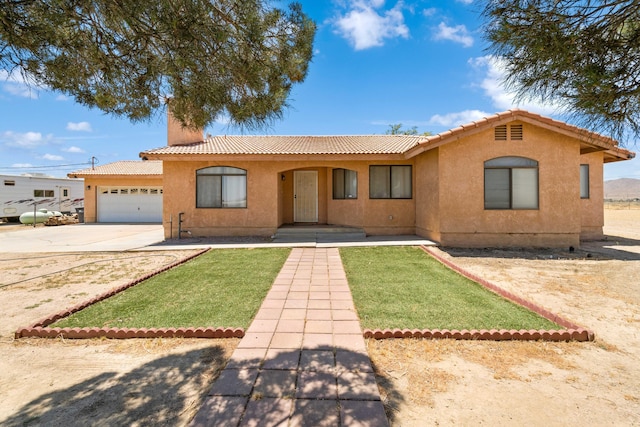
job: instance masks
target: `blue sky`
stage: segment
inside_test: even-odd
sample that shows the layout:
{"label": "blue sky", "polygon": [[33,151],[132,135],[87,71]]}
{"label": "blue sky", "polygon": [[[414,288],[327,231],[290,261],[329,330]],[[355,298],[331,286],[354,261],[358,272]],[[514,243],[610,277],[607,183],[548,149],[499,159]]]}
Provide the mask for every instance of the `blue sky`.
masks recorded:
{"label": "blue sky", "polygon": [[[413,0],[395,1],[373,0],[336,0],[332,1],[302,0],[303,9],[318,25],[313,58],[306,81],[294,87],[284,118],[255,133],[293,135],[382,134],[394,123],[438,133],[485,116],[516,107],[563,120],[555,108],[532,102],[514,104],[513,97],[500,86],[501,67],[499,62],[487,55],[481,29],[481,17],[473,0]],[[20,79],[0,70],[0,175],[39,172],[57,176],[85,167],[93,156],[101,164],[122,160],[138,160],[140,151],[166,145],[166,117],[153,118],[151,122],[134,124],[78,105],[70,98],[42,89],[27,88]],[[605,179],[640,178],[640,159],[605,165]],[[242,130],[228,126],[222,117],[219,122],[205,130],[211,134],[237,134]]]}

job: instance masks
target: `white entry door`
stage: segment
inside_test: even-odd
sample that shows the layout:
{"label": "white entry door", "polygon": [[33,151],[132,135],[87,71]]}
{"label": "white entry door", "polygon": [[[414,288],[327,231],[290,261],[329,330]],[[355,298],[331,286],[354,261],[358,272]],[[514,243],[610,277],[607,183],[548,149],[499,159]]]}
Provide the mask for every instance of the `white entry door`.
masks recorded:
{"label": "white entry door", "polygon": [[294,171],[294,222],[318,222],[318,176],[317,171]]}

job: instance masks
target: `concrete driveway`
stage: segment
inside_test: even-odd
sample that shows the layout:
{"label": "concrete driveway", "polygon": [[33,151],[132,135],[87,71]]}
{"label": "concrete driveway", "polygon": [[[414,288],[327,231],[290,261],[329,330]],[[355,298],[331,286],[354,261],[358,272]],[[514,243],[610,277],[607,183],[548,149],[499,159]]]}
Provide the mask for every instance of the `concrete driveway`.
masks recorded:
{"label": "concrete driveway", "polygon": [[155,244],[164,240],[162,224],[74,224],[76,225],[52,226],[40,226],[36,227],[7,225],[0,226],[0,252],[7,253],[50,252],[123,251],[136,249]]}

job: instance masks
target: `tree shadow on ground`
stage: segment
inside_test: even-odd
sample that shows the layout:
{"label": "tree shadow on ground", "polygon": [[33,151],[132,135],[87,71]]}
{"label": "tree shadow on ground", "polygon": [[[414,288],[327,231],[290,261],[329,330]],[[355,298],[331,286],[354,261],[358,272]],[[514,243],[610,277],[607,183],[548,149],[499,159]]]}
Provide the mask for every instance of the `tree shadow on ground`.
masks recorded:
{"label": "tree shadow on ground", "polygon": [[[44,394],[18,409],[12,416],[0,423],[4,426],[49,425],[73,426],[100,425],[110,426],[143,425],[153,426],[185,424],[201,404],[203,395],[210,386],[214,377],[226,362],[225,350],[217,345],[205,348],[162,357],[124,374],[106,372],[63,390],[59,390]],[[75,369],[70,363],[69,370]]]}
{"label": "tree shadow on ground", "polygon": [[397,409],[404,401],[404,397],[396,390],[391,382],[376,374],[365,351],[355,351],[338,347],[325,347],[321,346],[294,350],[270,350],[267,359],[251,356],[253,350],[245,351],[238,349],[207,394],[203,405],[190,425],[194,427],[217,425],[231,426],[246,425],[281,425],[324,426],[358,425],[372,427],[384,427],[392,423]]}

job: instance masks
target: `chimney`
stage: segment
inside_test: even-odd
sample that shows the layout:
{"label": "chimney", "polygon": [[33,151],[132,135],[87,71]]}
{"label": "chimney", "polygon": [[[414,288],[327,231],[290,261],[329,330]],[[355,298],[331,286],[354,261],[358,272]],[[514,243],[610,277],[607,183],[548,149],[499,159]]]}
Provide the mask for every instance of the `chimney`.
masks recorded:
{"label": "chimney", "polygon": [[168,107],[167,109],[167,145],[170,146],[188,144],[198,142],[202,142],[204,139],[204,129],[196,129],[196,130],[185,127],[177,120],[173,116]]}

